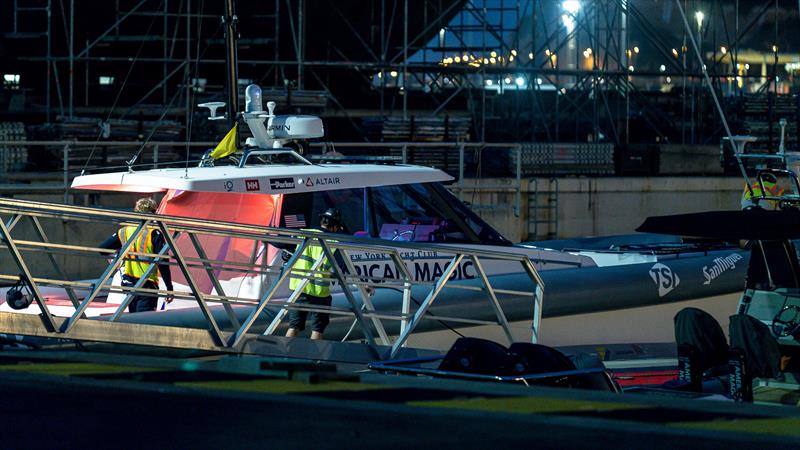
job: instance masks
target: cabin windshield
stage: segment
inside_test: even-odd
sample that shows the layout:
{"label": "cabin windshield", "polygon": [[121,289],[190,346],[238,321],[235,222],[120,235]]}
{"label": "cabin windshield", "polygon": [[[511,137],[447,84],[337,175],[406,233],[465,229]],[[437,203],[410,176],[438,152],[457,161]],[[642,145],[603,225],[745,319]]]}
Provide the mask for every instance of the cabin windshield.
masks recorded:
{"label": "cabin windshield", "polygon": [[512,245],[509,241],[471,211],[446,189],[438,183],[426,183],[336,190],[308,193],[286,194],[282,203],[280,226],[288,228],[317,228],[319,214],[331,207],[339,209],[344,223],[345,233],[363,237],[370,237],[399,241]]}

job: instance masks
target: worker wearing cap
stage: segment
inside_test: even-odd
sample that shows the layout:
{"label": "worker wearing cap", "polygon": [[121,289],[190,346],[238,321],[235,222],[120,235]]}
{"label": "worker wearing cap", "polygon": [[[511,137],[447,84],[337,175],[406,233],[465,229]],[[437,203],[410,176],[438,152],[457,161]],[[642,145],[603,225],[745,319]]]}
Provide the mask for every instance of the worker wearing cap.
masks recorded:
{"label": "worker wearing cap", "polygon": [[[777,209],[777,201],[773,200],[762,200],[758,201],[762,196],[773,197],[781,197],[784,193],[784,189],[778,185],[776,176],[771,173],[768,172],[760,174],[760,180],[755,180],[748,189],[746,185],[741,200],[741,209],[749,209],[753,207],[758,207],[771,210]],[[763,182],[763,193],[761,185]]]}
{"label": "worker wearing cap", "polygon": [[[164,244],[164,239],[159,230],[148,226],[137,239],[132,243],[130,248],[131,252],[154,254],[159,252]],[[122,286],[134,286],[148,269],[150,262],[140,257],[126,257],[122,266]],[[169,265],[164,263],[159,263],[156,270],[152,271],[141,287],[149,289],[158,289],[159,275],[163,278],[166,289],[172,291],[173,287]],[[138,227],[135,226],[124,226],[100,244],[100,248],[119,250],[133,235]],[[138,294],[133,296],[128,306],[129,312],[153,311],[157,309],[158,295]],[[150,198],[141,198],[135,204],[134,211],[139,213],[156,214],[156,202]],[[173,301],[173,296],[169,294],[166,299],[167,304]]]}
{"label": "worker wearing cap", "polygon": [[[330,307],[332,300],[329,280],[333,264],[324,255],[324,251],[321,246],[309,243],[292,268],[290,283],[290,289],[294,290],[298,288],[305,278],[309,278],[296,302],[297,304]],[[312,329],[311,339],[322,339],[323,333],[330,321],[328,313],[312,312],[292,309],[288,312],[289,320],[289,328],[286,333],[286,337],[295,337],[301,331],[305,329],[306,319],[310,316]],[[320,214],[320,224],[319,229],[304,229],[304,231],[336,233],[342,232],[343,228],[340,210],[334,208],[330,208]],[[345,266],[339,253],[335,252],[334,257],[340,267]],[[312,274],[311,269],[321,257],[323,261]]]}

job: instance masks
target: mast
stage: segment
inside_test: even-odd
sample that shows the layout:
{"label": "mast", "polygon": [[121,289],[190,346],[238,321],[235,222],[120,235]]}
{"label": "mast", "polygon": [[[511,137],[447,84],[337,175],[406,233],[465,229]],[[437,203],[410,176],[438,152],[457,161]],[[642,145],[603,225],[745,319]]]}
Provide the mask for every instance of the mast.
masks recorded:
{"label": "mast", "polygon": [[[226,6],[225,13],[222,19],[225,31],[226,51],[226,78],[228,117],[229,128],[233,128],[236,123],[239,109],[238,100],[238,61],[236,39],[237,41],[237,34],[236,27],[238,19],[235,13],[234,0],[225,0]],[[238,146],[238,134],[237,136],[237,148]]]}

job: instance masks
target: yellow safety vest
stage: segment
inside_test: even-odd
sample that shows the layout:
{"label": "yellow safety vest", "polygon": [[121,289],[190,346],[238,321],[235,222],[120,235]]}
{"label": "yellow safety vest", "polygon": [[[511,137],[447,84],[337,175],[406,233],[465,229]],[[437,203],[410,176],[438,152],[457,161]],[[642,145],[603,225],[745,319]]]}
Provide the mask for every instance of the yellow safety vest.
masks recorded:
{"label": "yellow safety vest", "polygon": [[[326,279],[329,275],[332,268],[332,263],[324,256],[324,249],[320,246],[309,243],[292,268],[289,286],[292,290],[296,289],[311,271],[312,266],[320,257],[324,257],[324,260],[310,278],[308,282],[303,289],[303,293],[318,297],[327,297],[330,293],[330,281]],[[321,232],[320,230],[310,229],[303,229],[303,231],[316,232]]]}
{"label": "yellow safety vest", "polygon": [[[144,253],[156,253],[153,251],[152,234],[155,229],[148,228],[132,245],[130,251]],[[131,258],[125,258],[124,267],[124,273],[129,276],[138,279],[142,277],[149,266],[150,263],[143,261],[137,261]],[[137,227],[132,226],[128,226],[120,229],[117,234],[121,244],[124,245],[134,233]],[[159,279],[159,271],[156,269],[153,270],[148,278],[157,284]]]}
{"label": "yellow safety vest", "polygon": [[[771,183],[765,182],[763,183],[766,193],[762,194],[760,183],[756,181],[751,184],[752,194],[753,197],[760,197],[763,195],[775,197],[779,197],[783,195],[784,191],[782,188],[775,183]],[[745,187],[745,191],[744,196],[748,201],[751,197],[750,190]]]}

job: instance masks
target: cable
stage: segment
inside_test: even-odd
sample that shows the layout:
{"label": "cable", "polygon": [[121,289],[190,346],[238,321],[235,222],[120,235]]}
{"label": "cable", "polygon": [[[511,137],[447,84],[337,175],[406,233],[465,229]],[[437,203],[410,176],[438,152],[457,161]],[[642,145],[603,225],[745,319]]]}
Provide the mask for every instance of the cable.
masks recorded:
{"label": "cable", "polygon": [[[123,91],[132,72],[134,66],[137,61],[146,42],[148,42],[147,39],[143,39],[133,59],[126,75],[106,118],[105,122],[109,121],[115,109]],[[103,133],[103,129],[101,127],[90,153],[81,171],[81,175],[83,175],[97,147],[97,145]],[[153,19],[150,24],[145,33],[145,37],[149,37],[151,31],[158,16],[154,15]],[[164,0],[162,0],[157,9],[160,9]]]}
{"label": "cable", "polygon": [[[197,79],[199,74],[200,53],[200,49],[202,22],[201,18],[204,11],[204,6],[205,0],[201,0],[196,26],[197,30],[197,42],[195,51],[196,59],[194,65],[194,79]],[[190,153],[190,148],[189,144],[191,140],[191,136],[193,125],[193,115],[191,111],[187,111],[186,138],[186,153],[185,176],[188,177],[188,172]],[[191,91],[187,91],[187,106],[191,107],[192,101],[192,94],[194,91],[194,85]],[[187,68],[185,78],[188,78],[189,68]],[[187,13],[192,14],[189,10],[187,4]],[[202,51],[204,55],[208,47]],[[185,85],[188,81],[188,79],[183,81]]]}

